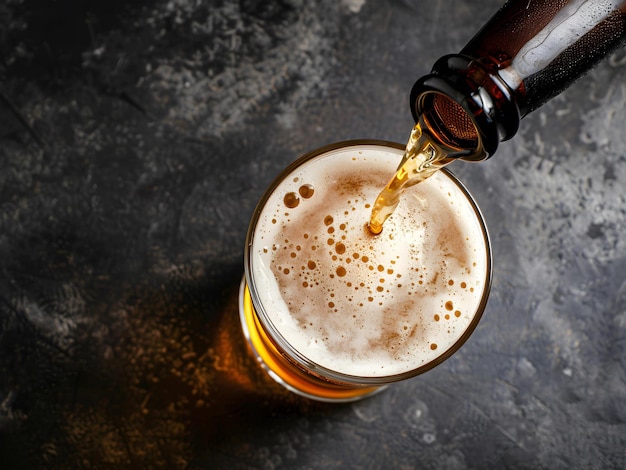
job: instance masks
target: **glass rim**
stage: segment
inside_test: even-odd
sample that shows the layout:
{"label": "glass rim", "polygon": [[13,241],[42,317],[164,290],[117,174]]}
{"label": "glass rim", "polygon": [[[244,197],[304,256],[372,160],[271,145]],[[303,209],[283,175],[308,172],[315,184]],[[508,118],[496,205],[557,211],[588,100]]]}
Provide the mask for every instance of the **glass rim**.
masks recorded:
{"label": "glass rim", "polygon": [[421,374],[439,365],[458,351],[474,332],[485,310],[492,285],[492,255],[491,242],[485,220],[475,200],[467,188],[448,168],[439,169],[459,189],[469,203],[480,226],[485,247],[485,282],[481,297],[470,322],[458,339],[442,353],[430,361],[406,372],[384,376],[363,376],[347,374],[330,369],[311,360],[291,345],[276,328],[265,311],[255,284],[252,272],[252,258],[250,254],[258,220],[267,201],[283,180],[299,167],[309,161],[335,150],[356,147],[372,146],[404,151],[404,146],[396,142],[372,139],[342,141],[323,146],[307,153],[294,160],[279,173],[264,192],[256,206],[250,221],[246,235],[244,255],[244,275],[250,294],[255,313],[271,340],[301,367],[316,375],[341,383],[358,386],[383,385],[407,379]]}

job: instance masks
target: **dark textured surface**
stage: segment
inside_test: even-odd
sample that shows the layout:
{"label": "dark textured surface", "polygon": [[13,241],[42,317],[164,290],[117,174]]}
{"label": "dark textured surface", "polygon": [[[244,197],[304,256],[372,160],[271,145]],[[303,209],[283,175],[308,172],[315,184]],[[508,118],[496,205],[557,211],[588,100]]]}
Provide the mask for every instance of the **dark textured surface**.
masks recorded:
{"label": "dark textured surface", "polygon": [[620,469],[626,467],[626,161],[626,52],[619,51],[573,87],[525,119],[517,138],[502,145],[495,159],[479,164],[456,163],[451,167],[478,199],[492,234],[495,267],[492,297],[478,330],[456,356],[425,375],[397,385],[366,401],[340,406],[323,405],[295,397],[271,382],[248,358],[237,321],[237,292],[242,272],[243,241],[249,217],[261,193],[277,173],[300,154],[334,141],[361,137],[405,141],[412,123],[407,100],[412,83],[442,54],[458,51],[499,5],[500,1],[278,1],[108,0],[9,0],[0,6],[0,468],[165,468],[170,469],[247,468]]}

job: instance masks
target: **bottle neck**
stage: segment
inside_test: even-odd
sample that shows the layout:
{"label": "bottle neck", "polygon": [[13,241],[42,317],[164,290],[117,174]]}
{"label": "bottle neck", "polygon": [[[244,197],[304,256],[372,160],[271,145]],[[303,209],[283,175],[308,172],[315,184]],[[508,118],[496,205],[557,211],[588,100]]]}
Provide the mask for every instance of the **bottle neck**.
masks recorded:
{"label": "bottle neck", "polygon": [[[516,135],[521,118],[561,92],[608,54],[626,43],[626,0],[559,0],[552,2],[529,2],[525,0],[511,0],[504,5],[463,49],[458,55],[445,56],[435,63],[431,74],[418,80],[411,93],[411,108],[416,121],[421,119],[435,126],[435,133],[445,140],[467,149],[457,157],[467,160],[481,160],[494,155],[499,143]],[[460,118],[460,112],[467,114]]]}

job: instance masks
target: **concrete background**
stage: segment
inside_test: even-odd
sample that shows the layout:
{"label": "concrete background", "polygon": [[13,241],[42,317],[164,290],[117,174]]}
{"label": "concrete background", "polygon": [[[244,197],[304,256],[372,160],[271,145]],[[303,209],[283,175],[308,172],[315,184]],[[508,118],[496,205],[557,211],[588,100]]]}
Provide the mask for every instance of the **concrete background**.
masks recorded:
{"label": "concrete background", "polygon": [[626,136],[626,50],[620,50],[568,90],[523,120],[518,136],[501,146],[494,159],[478,164],[455,162],[450,169],[469,187],[483,211],[492,236],[495,270],[491,299],[477,331],[456,355],[427,374],[394,386],[367,401],[337,406],[314,403],[287,393],[266,377],[247,356],[237,321],[237,293],[243,270],[242,256],[245,233],[254,205],[276,173],[302,153],[338,140],[369,138],[406,142],[412,123],[407,99],[412,84],[442,55],[458,51],[502,3],[494,0],[278,1],[117,0],[85,2],[77,0],[10,0],[0,5],[0,468],[326,469],[330,468],[467,469],[621,469],[626,467]]}

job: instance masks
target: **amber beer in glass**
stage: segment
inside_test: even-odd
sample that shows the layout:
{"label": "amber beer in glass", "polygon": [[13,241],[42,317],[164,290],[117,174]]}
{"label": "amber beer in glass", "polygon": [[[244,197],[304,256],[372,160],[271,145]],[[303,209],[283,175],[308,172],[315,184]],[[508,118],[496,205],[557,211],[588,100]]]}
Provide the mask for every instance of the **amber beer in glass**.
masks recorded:
{"label": "amber beer in glass", "polygon": [[240,314],[242,327],[253,354],[273,379],[295,393],[317,400],[335,402],[356,400],[377,392],[389,384],[421,374],[450,357],[466,341],[478,323],[487,302],[491,277],[491,253],[488,232],[478,207],[464,186],[447,170],[441,170],[427,180],[409,189],[379,235],[373,235],[367,227],[373,201],[398,166],[404,152],[401,145],[378,141],[355,141],[331,145],[303,156],[283,171],[264,194],[252,217],[245,247],[245,274],[240,293]]}

